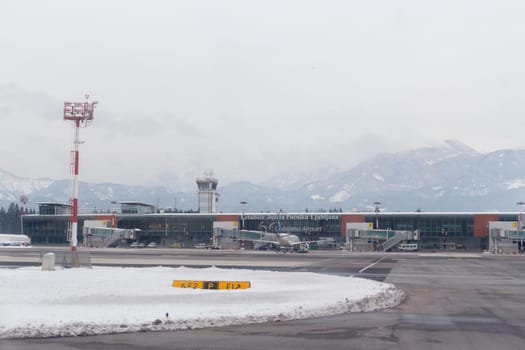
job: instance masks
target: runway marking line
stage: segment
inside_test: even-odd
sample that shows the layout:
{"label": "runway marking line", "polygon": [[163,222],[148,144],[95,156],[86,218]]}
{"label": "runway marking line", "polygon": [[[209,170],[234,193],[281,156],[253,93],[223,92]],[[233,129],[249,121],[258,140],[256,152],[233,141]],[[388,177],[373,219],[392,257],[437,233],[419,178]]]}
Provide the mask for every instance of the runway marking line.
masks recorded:
{"label": "runway marking line", "polygon": [[358,271],[358,273],[362,273],[368,269],[374,266],[379,263],[386,258],[384,257],[381,258],[365,267]]}

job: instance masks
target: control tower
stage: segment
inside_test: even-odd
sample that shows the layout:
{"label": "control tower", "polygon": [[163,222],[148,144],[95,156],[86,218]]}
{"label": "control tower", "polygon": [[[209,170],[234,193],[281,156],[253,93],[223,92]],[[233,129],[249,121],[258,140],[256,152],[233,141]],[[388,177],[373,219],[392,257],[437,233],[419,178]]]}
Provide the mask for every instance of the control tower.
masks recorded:
{"label": "control tower", "polygon": [[196,181],[198,188],[198,195],[199,213],[216,213],[216,203],[218,200],[218,193],[216,192],[218,181],[216,178],[213,178],[211,173],[206,174],[204,178],[197,178]]}

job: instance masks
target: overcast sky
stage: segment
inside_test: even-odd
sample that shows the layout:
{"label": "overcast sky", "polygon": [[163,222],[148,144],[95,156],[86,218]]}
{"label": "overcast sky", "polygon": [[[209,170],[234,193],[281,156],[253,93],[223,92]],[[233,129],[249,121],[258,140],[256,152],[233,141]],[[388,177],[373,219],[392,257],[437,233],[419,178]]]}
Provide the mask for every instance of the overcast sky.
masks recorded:
{"label": "overcast sky", "polygon": [[345,169],[374,154],[430,145],[444,139],[455,138],[480,151],[524,147],[525,85],[525,2],[517,0],[355,1],[92,1],[45,1],[3,0],[0,4],[0,168],[24,177],[48,177],[61,179],[69,177],[69,151],[73,146],[72,125],[62,119],[63,101],[82,101],[86,93],[99,102],[92,126],[81,130],[80,178],[84,181],[136,184],[159,184],[179,188],[211,168],[221,184],[242,180],[259,182],[323,168]]}

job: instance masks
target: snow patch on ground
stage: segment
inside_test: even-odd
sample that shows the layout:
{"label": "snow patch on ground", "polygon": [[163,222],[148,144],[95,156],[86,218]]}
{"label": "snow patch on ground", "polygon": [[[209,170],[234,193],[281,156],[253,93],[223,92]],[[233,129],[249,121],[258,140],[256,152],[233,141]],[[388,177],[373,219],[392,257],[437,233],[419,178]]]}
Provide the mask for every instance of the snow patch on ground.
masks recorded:
{"label": "snow patch on ground", "polygon": [[[131,268],[97,267],[90,269],[70,269],[45,272],[33,267],[0,270],[0,311],[0,338],[73,336],[144,331],[173,330],[268,322],[325,316],[349,312],[364,312],[396,306],[404,300],[406,294],[392,285],[359,278],[324,275],[320,274],[209,268],[201,269],[156,267],[152,268]],[[250,280],[252,288],[244,290],[209,290],[172,288],[173,279],[192,280]]]}

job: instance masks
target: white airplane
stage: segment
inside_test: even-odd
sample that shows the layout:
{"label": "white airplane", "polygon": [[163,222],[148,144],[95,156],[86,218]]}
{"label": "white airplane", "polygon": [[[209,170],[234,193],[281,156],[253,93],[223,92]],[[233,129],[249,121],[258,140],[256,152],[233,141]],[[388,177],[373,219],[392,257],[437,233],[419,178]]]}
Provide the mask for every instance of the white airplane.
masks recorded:
{"label": "white airplane", "polygon": [[[311,241],[301,241],[297,235],[286,233],[277,233],[263,232],[262,230],[260,239],[245,239],[255,243],[261,246],[270,246],[275,247],[278,251],[285,252],[308,252],[310,245]],[[241,236],[243,231],[241,229]]]}
{"label": "white airplane", "polygon": [[310,244],[310,242],[306,241],[301,241],[297,235],[285,233],[277,234],[277,239],[280,245],[280,250],[283,251],[304,252],[308,252]]}

